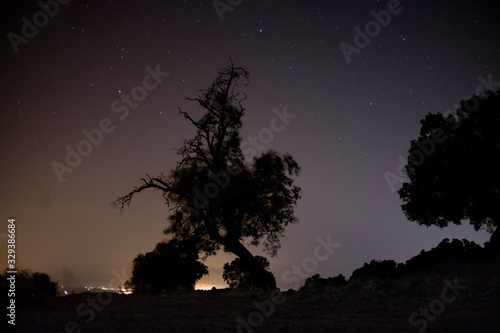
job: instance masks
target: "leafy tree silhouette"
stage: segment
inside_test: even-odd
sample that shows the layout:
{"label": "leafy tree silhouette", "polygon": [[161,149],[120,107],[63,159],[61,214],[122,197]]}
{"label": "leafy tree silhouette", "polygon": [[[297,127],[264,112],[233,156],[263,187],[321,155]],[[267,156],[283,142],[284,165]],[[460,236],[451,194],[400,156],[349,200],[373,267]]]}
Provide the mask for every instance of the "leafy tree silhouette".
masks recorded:
{"label": "leafy tree silhouette", "polygon": [[491,248],[498,253],[500,246],[498,226],[500,216],[500,97],[490,90],[486,95],[476,96],[463,101],[456,115],[428,114],[422,121],[419,137],[411,142],[406,170],[410,181],[405,183],[398,192],[403,201],[402,208],[409,220],[428,226],[435,225],[442,228],[451,223],[459,225],[464,220],[468,220],[475,229],[487,228],[491,231],[495,230],[490,241]]}
{"label": "leafy tree silhouette", "polygon": [[[47,274],[38,272],[33,273],[29,270],[24,270],[18,269],[15,280],[16,284],[16,294],[26,297],[31,296],[55,296],[58,292],[58,282],[53,282]],[[3,274],[0,274],[1,277],[0,290],[6,294],[10,284],[7,278],[12,275],[7,273],[8,269],[5,269]]]}
{"label": "leafy tree silhouette", "polygon": [[[236,258],[230,263],[226,263],[223,268],[223,278],[228,284],[230,288],[246,288],[251,290],[260,288],[254,284],[254,279],[252,275],[253,273],[252,269],[246,265],[246,263],[240,258]],[[268,271],[269,266],[269,262],[267,258],[260,256],[255,256],[255,259],[259,262],[260,266],[266,270],[268,275],[270,279],[274,279],[274,275]]]}
{"label": "leafy tree silhouette", "polygon": [[200,97],[186,99],[197,102],[206,112],[199,120],[195,120],[186,112],[178,110],[197,130],[195,137],[185,141],[178,153],[182,158],[175,169],[171,171],[169,177],[162,174],[153,178],[148,175],[142,179],[143,184],[124,196],[118,198],[113,204],[123,210],[125,205],[129,205],[134,195],[146,189],[154,189],[163,192],[163,196],[170,208],[170,224],[164,232],[180,240],[190,240],[206,256],[212,255],[221,248],[238,256],[253,273],[254,284],[267,289],[275,288],[275,282],[242,242],[249,241],[251,245],[258,245],[262,240],[266,252],[273,256],[277,254],[285,226],[298,221],[294,214],[294,207],[300,196],[300,188],[293,185],[292,175],[298,176],[300,169],[293,157],[287,154],[283,155],[270,151],[252,159],[251,164],[246,163],[240,145],[241,140],[239,134],[245,109],[242,105],[246,95],[238,91],[240,80],[248,81],[249,73],[245,67],[236,67],[232,63],[219,71],[219,75],[209,88],[202,90]]}
{"label": "leafy tree silhouette", "polygon": [[198,261],[199,255],[195,247],[174,241],[158,243],[153,251],[145,254],[140,254],[134,259],[132,277],[124,284],[128,288],[132,288],[133,293],[142,294],[149,294],[153,295],[176,290],[193,290],[196,282],[204,275],[208,274],[208,270],[206,266]]}

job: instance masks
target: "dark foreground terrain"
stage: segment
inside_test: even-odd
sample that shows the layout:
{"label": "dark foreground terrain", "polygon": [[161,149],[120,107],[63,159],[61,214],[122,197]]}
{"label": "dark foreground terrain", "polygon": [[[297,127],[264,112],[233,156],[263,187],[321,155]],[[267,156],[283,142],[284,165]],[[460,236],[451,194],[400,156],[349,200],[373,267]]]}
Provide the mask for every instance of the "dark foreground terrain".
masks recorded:
{"label": "dark foreground terrain", "polygon": [[296,292],[292,291],[274,295],[256,294],[248,291],[238,290],[201,291],[185,293],[175,293],[164,296],[132,296],[113,294],[110,299],[98,294],[83,294],[34,300],[19,300],[17,311],[15,331],[22,332],[259,332],[424,332],[500,332],[500,260],[492,259],[476,263],[466,263],[457,259],[451,259],[446,262],[396,279],[379,279],[366,276],[351,280],[341,288],[313,282]]}

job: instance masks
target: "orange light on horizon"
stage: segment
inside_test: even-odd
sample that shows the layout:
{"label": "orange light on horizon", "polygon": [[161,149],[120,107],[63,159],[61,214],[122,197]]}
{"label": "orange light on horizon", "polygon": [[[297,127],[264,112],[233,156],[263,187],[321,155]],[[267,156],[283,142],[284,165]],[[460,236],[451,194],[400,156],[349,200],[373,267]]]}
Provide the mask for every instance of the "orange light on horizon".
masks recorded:
{"label": "orange light on horizon", "polygon": [[211,290],[213,288],[218,288],[212,284],[204,283],[200,283],[195,285],[195,290]]}

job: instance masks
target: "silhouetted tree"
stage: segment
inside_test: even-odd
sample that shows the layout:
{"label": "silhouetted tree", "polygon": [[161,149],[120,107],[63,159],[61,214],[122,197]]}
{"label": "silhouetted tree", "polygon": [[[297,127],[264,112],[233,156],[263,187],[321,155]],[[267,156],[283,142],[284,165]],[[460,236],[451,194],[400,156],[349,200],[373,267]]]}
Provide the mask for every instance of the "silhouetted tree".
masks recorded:
{"label": "silhouetted tree", "polygon": [[[15,291],[17,295],[30,296],[55,296],[58,292],[58,282],[53,282],[47,274],[37,272],[33,273],[29,270],[21,270],[19,269],[15,277],[16,291]],[[0,289],[5,291],[9,289],[10,282],[6,279],[12,275],[7,273],[7,268],[1,276],[1,287]]]}
{"label": "silhouetted tree", "polygon": [[[254,285],[254,279],[252,275],[255,272],[240,258],[236,258],[230,263],[226,263],[223,268],[223,278],[228,284],[230,288],[246,288],[251,290],[261,287]],[[255,259],[259,262],[260,266],[266,270],[270,278],[274,279],[274,275],[268,271],[269,266],[269,262],[267,258],[260,256],[255,256]]]}
{"label": "silhouetted tree", "polygon": [[33,290],[33,294],[38,295],[48,295],[55,296],[58,291],[58,283],[52,281],[48,275],[44,273],[35,272],[31,276],[34,285]]}
{"label": "silhouetted tree", "polygon": [[200,97],[187,99],[196,102],[206,111],[200,120],[196,120],[184,111],[178,110],[197,130],[195,137],[186,141],[178,152],[182,158],[175,169],[171,171],[169,177],[162,174],[155,178],[149,177],[142,179],[143,184],[124,196],[118,198],[113,204],[123,210],[125,205],[129,205],[134,195],[146,189],[160,190],[171,209],[170,224],[164,232],[178,239],[192,239],[199,250],[207,256],[214,254],[221,246],[226,251],[233,253],[247,263],[251,270],[255,271],[255,283],[271,288],[275,288],[275,280],[269,280],[269,276],[256,259],[242,242],[248,239],[252,245],[258,245],[262,240],[266,251],[272,256],[277,254],[285,226],[298,221],[294,214],[294,207],[300,196],[300,188],[294,185],[291,176],[298,175],[300,168],[293,158],[287,154],[283,156],[271,151],[254,158],[251,164],[246,163],[240,145],[241,140],[239,134],[245,110],[241,103],[247,96],[238,91],[239,80],[248,80],[249,72],[245,67],[236,67],[232,64],[219,71],[219,75],[210,87],[202,91]]}
{"label": "silhouetted tree", "polygon": [[204,275],[208,274],[208,270],[206,266],[198,261],[199,257],[198,252],[193,246],[189,245],[190,246],[174,241],[168,242],[160,242],[153,251],[145,254],[140,254],[134,259],[132,277],[126,283],[126,288],[133,288],[133,293],[152,294],[152,295],[164,292],[173,291],[182,289],[193,290],[196,282]]}
{"label": "silhouetted tree", "polygon": [[497,227],[500,219],[500,99],[498,95],[490,91],[486,95],[476,96],[462,101],[456,115],[428,114],[423,120],[418,139],[412,141],[406,171],[410,181],[404,184],[398,192],[403,201],[402,208],[409,220],[427,226],[435,225],[442,228],[451,223],[459,225],[463,220],[467,220],[478,230],[483,227],[495,230],[490,242],[498,252],[500,235]]}

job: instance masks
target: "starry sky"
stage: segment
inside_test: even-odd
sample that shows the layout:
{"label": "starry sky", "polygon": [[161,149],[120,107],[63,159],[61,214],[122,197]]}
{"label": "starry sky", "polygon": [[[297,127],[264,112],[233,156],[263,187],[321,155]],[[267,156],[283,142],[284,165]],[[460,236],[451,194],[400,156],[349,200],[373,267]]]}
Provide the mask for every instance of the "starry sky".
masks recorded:
{"label": "starry sky", "polygon": [[[388,9],[388,1],[229,1],[219,1],[219,13],[211,1],[174,0],[164,1],[59,1],[57,8],[47,4],[45,16],[36,1],[17,1],[4,5],[2,12],[1,74],[2,78],[0,129],[2,159],[0,166],[1,253],[6,253],[7,218],[17,219],[17,267],[46,273],[64,286],[105,285],[113,278],[113,270],[130,274],[132,261],[138,254],[151,251],[163,238],[169,212],[159,192],[144,192],[122,213],[109,204],[141,183],[138,178],[171,170],[179,159],[176,151],[195,131],[178,112],[177,106],[199,118],[203,111],[184,97],[195,97],[215,79],[218,70],[230,62],[252,68],[242,132],[243,144],[268,126],[278,110],[295,116],[264,148],[292,154],[303,169],[296,183],[302,187],[302,197],[295,211],[300,223],[287,227],[278,256],[269,260],[279,288],[293,288],[282,276],[314,254],[318,236],[341,245],[311,273],[326,277],[343,274],[348,278],[354,269],[373,259],[393,259],[400,262],[436,245],[444,238],[466,238],[482,245],[490,236],[484,231],[475,232],[468,224],[444,229],[422,227],[405,219],[399,198],[384,176],[385,172],[398,173],[399,156],[406,158],[411,139],[418,137],[419,121],[428,113],[445,112],[473,93],[481,82],[479,77],[500,81],[498,32],[500,27],[494,1],[401,1],[380,24],[375,24],[375,14]],[[198,283],[203,287],[225,287],[221,267],[236,257],[222,252],[206,261],[211,273]],[[71,168],[66,162],[67,148],[86,152]],[[108,131],[94,137],[95,145],[84,145],[85,133],[96,133],[97,129]],[[369,41],[355,38],[359,31],[364,32],[368,22]],[[54,170],[54,163],[68,167],[59,177]],[[357,48],[346,57],[340,45]],[[133,91],[138,103],[122,100]],[[262,248],[251,248],[252,254],[263,255]],[[111,106],[128,108],[126,115]],[[156,82],[150,72],[161,73]]]}

